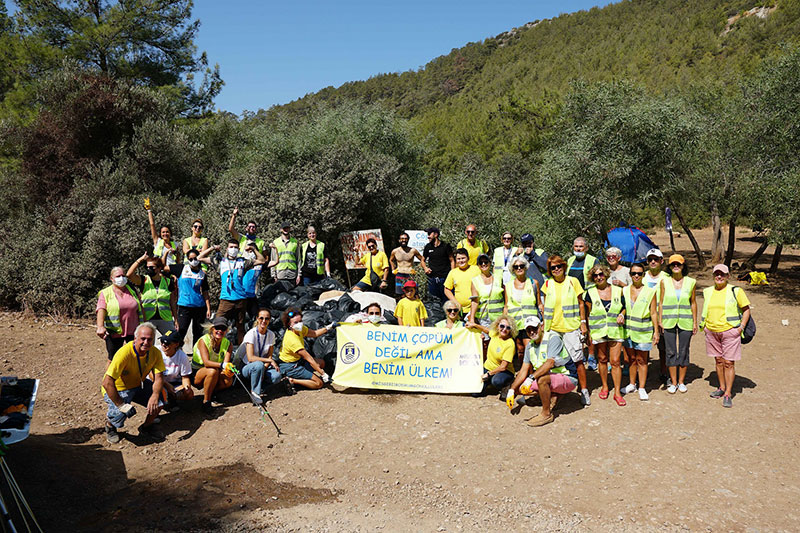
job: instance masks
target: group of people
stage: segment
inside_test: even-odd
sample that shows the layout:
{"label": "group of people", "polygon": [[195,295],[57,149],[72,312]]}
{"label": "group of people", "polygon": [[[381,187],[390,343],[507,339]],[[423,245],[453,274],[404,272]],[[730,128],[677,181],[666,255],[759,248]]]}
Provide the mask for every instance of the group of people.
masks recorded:
{"label": "group of people", "polygon": [[[360,260],[366,272],[353,291],[382,291],[388,289],[390,272],[394,273],[395,293],[399,299],[394,314],[399,326],[423,326],[428,315],[413,278],[417,261],[427,276],[427,294],[441,300],[445,318],[435,326],[445,328],[466,327],[480,332],[484,340],[484,391],[498,390],[511,409],[533,393],[542,399],[542,412],[528,421],[533,427],[550,423],[557,398],[578,388],[583,405],[591,404],[584,361],[599,373],[602,385],[598,397],[626,405],[625,394],[638,393],[640,400],[648,400],[646,385],[650,349],[656,344],[668,393],[687,392],[685,380],[691,337],[705,327],[707,353],[715,358],[720,387],[710,395],[730,408],[735,361],[741,359],[741,334],[750,317],[749,301],[743,290],[728,285],[729,272],[725,264],[713,267],[715,285],[704,290],[703,312],[698,312],[695,280],[688,276],[684,257],[674,254],[665,264],[662,252],[655,248],[647,253],[646,263],[623,267],[619,248],[606,249],[604,264],[588,253],[585,238],[575,238],[571,256],[549,255],[535,246],[533,235],[523,234],[517,247],[510,232],[501,235],[502,246],[491,250],[471,224],[455,249],[441,240],[439,228],[427,229],[429,241],[421,253],[408,245],[408,235],[403,232],[390,256],[379,250],[375,239],[366,241],[368,252]],[[256,396],[273,384],[290,393],[297,387],[316,389],[330,381],[322,360],[312,357],[303,341],[329,332],[336,324],[313,330],[303,324],[301,309],[289,308],[280,316],[286,331],[277,356],[275,334],[269,329],[271,310],[258,307],[256,287],[265,264],[274,279],[309,284],[330,275],[330,262],[313,226],[307,229],[307,240],[301,244],[291,234],[291,224],[281,224],[281,235],[268,243],[258,236],[256,222],[248,222],[242,235],[236,229],[237,207],[230,218],[227,248],[208,243],[200,218],[193,222],[190,234],[178,248],[167,225],[157,231],[151,208],[146,202],[154,250],[138,258],[126,271],[120,266],[111,269],[109,286],[97,293],[97,335],[105,341],[109,361],[101,388],[107,405],[106,432],[109,442],[119,442],[118,429],[136,412],[131,402],[147,407],[147,416],[139,431],[157,440],[159,433],[153,426],[161,409],[176,409],[178,402],[193,399],[194,389],[203,390],[202,411],[213,412],[212,394],[231,386],[238,372]],[[207,274],[215,265],[220,275],[219,305],[212,315]],[[370,304],[353,320],[377,323],[386,321],[380,304]],[[191,325],[193,344],[191,358],[181,348]],[[226,336],[230,323],[237,328],[237,351]],[[623,361],[628,366],[629,385],[622,387]],[[245,333],[245,318],[249,315],[255,326]]]}

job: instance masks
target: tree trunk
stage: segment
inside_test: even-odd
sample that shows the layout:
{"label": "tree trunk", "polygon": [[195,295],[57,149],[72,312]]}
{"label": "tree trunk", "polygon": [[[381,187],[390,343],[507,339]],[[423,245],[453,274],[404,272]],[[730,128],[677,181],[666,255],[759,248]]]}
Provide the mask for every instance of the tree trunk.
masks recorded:
{"label": "tree trunk", "polygon": [[736,224],[738,217],[738,209],[734,209],[729,221],[728,238],[727,251],[725,257],[725,263],[729,268],[732,262],[735,248],[735,239]]}
{"label": "tree trunk", "polygon": [[766,237],[758,249],[756,251],[740,268],[741,271],[751,270],[755,270],[755,266],[757,262],[766,250],[769,244]]}
{"label": "tree trunk", "polygon": [[688,226],[685,222],[679,210],[675,206],[676,204],[669,198],[670,203],[673,207],[672,208],[673,213],[677,216],[681,226],[692,244],[698,259],[699,267],[702,270],[706,268],[707,264],[702,251],[696,239]]}
{"label": "tree trunk", "polygon": [[712,237],[711,260],[712,264],[717,264],[721,262],[725,254],[724,246],[722,240],[722,232],[721,223],[716,203],[712,204],[712,230],[713,234]]}
{"label": "tree trunk", "polygon": [[772,262],[770,268],[769,273],[774,275],[777,271],[778,267],[781,257],[782,252],[783,244],[778,244],[774,252]]}
{"label": "tree trunk", "polygon": [[677,253],[675,248],[674,235],[672,230],[671,230],[667,233],[669,233],[670,243],[671,249],[673,254]]}

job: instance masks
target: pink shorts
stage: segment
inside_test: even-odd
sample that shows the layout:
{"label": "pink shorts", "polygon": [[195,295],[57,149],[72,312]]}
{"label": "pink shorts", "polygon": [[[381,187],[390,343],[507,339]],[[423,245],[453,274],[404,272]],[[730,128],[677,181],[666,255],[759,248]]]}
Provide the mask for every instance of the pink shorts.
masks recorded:
{"label": "pink shorts", "polygon": [[737,361],[741,359],[741,338],[738,328],[733,328],[723,332],[719,332],[705,331],[706,352],[709,357],[720,357],[730,361]]}
{"label": "pink shorts", "polygon": [[[565,394],[571,392],[577,387],[573,377],[572,379],[569,375],[558,373],[550,373],[550,388],[552,393],[559,394]],[[538,381],[533,381],[531,389],[533,391],[539,391]]]}

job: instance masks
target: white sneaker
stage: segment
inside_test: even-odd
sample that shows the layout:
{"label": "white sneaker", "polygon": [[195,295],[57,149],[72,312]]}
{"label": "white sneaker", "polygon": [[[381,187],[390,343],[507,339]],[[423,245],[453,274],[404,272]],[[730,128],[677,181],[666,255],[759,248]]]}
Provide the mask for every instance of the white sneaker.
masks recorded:
{"label": "white sneaker", "polygon": [[631,383],[622,390],[623,393],[628,394],[635,392],[637,390],[636,386],[632,383]]}
{"label": "white sneaker", "polygon": [[677,390],[677,388],[674,384],[670,384],[667,388],[667,392],[671,394],[675,394]]}
{"label": "white sneaker", "polygon": [[645,401],[649,400],[649,397],[644,387],[638,389],[639,397],[641,401]]}
{"label": "white sneaker", "polygon": [[682,393],[686,393],[688,390],[685,384],[681,383],[680,385],[679,383],[677,390]]}

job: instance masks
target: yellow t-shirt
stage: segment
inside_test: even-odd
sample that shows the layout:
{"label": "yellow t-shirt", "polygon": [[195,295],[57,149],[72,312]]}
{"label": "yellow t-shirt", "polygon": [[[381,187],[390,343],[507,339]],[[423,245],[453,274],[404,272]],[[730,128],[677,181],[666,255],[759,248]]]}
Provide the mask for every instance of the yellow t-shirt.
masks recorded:
{"label": "yellow t-shirt", "polygon": [[[726,320],[725,303],[725,297],[726,289],[720,290],[715,289],[712,293],[708,307],[708,316],[706,317],[705,328],[713,332],[725,332],[735,327]],[[739,288],[733,288],[739,308],[751,305],[749,300],[743,290]]]}
{"label": "yellow t-shirt", "polygon": [[296,352],[305,349],[304,343],[304,339],[308,331],[308,326],[303,326],[302,332],[298,333],[291,329],[287,330],[284,336],[279,356],[281,362],[288,363],[296,362],[302,357]]}
{"label": "yellow t-shirt", "polygon": [[467,239],[463,239],[457,244],[456,248],[465,248],[469,254],[468,265],[477,265],[477,257],[483,253],[489,254],[489,247],[486,241],[476,239],[474,247],[471,245]]}
{"label": "yellow t-shirt", "polygon": [[568,282],[572,283],[573,289],[577,296],[581,296],[584,292],[578,279],[568,275],[563,282],[559,283],[552,279],[547,280],[542,289],[543,294],[547,294],[549,290],[555,291],[554,313],[551,325],[551,330],[558,332],[567,332],[571,330],[566,327],[564,319],[561,298],[562,297],[563,283]]}
{"label": "yellow t-shirt", "polygon": [[479,269],[476,265],[470,265],[465,271],[458,268],[452,269],[446,277],[444,287],[454,292],[455,298],[462,307],[462,312],[468,313],[470,309],[470,298],[472,294],[471,290],[472,284],[472,279],[481,273]]}
{"label": "yellow t-shirt", "polygon": [[510,337],[505,340],[500,339],[496,332],[490,331],[490,340],[487,351],[486,360],[484,364],[485,369],[491,371],[498,367],[502,361],[508,361],[507,370],[513,373],[515,372],[513,364],[513,360],[516,353],[516,345],[514,339]]}
{"label": "yellow t-shirt", "polygon": [[424,325],[424,320],[428,318],[428,315],[425,307],[421,300],[417,299],[411,300],[405,297],[398,302],[394,313],[396,318],[403,320],[403,325],[408,326],[420,326]]}
{"label": "yellow t-shirt", "polygon": [[[142,382],[150,372],[161,373],[165,371],[165,367],[161,353],[156,347],[151,347],[145,357],[137,357],[133,342],[128,342],[115,353],[111,362],[104,373],[115,380],[115,386],[118,391],[129,390],[141,386]],[[101,393],[106,392],[101,385]]]}
{"label": "yellow t-shirt", "polygon": [[374,255],[368,253],[360,259],[361,264],[367,269],[365,275],[360,281],[371,286],[369,268],[370,260],[372,263],[372,269],[381,279],[383,275],[384,269],[390,267],[389,261],[386,255],[383,251],[379,251]]}

